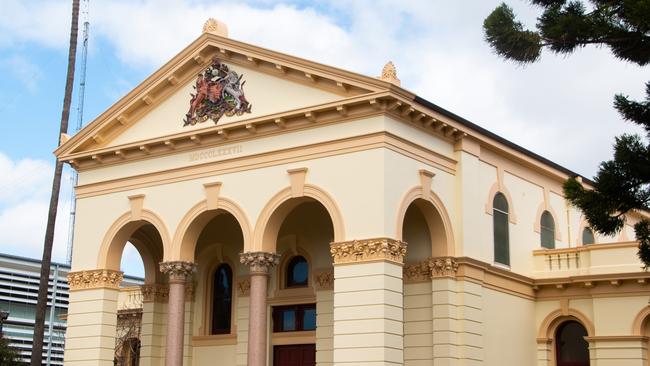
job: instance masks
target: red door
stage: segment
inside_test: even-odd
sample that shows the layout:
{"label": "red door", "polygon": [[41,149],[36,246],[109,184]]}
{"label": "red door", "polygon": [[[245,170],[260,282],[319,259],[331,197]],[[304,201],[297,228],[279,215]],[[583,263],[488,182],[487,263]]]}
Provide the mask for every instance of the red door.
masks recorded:
{"label": "red door", "polygon": [[274,349],[273,366],[316,366],[315,357],[315,344],[304,344],[302,345],[295,345],[275,346]]}

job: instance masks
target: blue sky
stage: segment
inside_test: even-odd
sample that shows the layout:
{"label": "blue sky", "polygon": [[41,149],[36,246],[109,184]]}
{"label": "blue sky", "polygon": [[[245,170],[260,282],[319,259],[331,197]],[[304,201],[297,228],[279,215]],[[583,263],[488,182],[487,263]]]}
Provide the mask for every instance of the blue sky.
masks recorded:
{"label": "blue sky", "polygon": [[[524,67],[498,59],[483,41],[482,21],[500,1],[485,0],[443,1],[344,0],[321,1],[214,1],[92,0],[88,9],[90,25],[90,48],[88,60],[84,123],[88,123],[197,37],[205,20],[214,17],[226,23],[232,38],[372,76],[378,75],[385,62],[394,60],[403,87],[476,123],[581,174],[593,177],[600,161],[610,158],[613,135],[637,130],[621,120],[611,106],[613,95],[619,92],[640,98],[649,74],[647,69],[615,60],[607,49],[587,47],[566,58],[544,53],[542,62]],[[71,1],[29,1],[3,0],[0,10],[0,123],[0,252],[40,258],[54,159],[52,153],[57,143],[66,70]],[[55,260],[64,261],[70,189],[67,179],[63,188],[54,255]],[[508,0],[526,24],[533,25],[539,10],[521,0]],[[141,274],[135,249],[126,248],[124,269],[133,274]],[[71,133],[77,120],[77,82],[70,119]]]}

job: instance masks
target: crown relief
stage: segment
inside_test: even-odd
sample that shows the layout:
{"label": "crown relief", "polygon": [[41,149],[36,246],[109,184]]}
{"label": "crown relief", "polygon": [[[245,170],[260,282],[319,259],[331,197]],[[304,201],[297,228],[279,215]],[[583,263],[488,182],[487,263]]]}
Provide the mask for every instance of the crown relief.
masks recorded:
{"label": "crown relief", "polygon": [[457,260],[453,257],[436,257],[434,258],[429,258],[420,262],[406,264],[403,270],[404,282],[416,282],[441,277],[455,277],[459,267]]}
{"label": "crown relief", "polygon": [[250,267],[251,272],[259,272],[266,273],[271,268],[277,265],[279,261],[280,256],[276,253],[264,252],[247,252],[243,253],[240,253],[240,262],[246,266]]}
{"label": "crown relief", "polygon": [[204,33],[210,33],[218,35],[224,37],[228,37],[228,31],[227,27],[224,23],[220,22],[213,18],[210,18],[204,23],[202,31]]}

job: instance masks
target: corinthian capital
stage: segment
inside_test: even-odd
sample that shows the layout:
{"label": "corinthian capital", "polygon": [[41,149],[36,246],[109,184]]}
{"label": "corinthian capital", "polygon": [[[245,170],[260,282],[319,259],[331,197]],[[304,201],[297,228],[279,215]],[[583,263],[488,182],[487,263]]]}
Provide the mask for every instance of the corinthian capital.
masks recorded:
{"label": "corinthian capital", "polygon": [[275,253],[265,252],[247,252],[243,253],[240,253],[240,262],[245,265],[250,267],[251,272],[267,273],[269,269],[279,263],[279,255]]}
{"label": "corinthian capital", "polygon": [[373,239],[358,240],[334,243],[330,243],[330,251],[335,264],[357,262],[363,262],[381,260],[385,260],[402,264],[406,251],[406,243],[393,239],[387,238],[371,238]]}
{"label": "corinthian capital", "polygon": [[193,262],[179,261],[172,261],[168,262],[160,262],[160,271],[165,274],[169,275],[170,282],[186,282],[196,270],[196,266]]}

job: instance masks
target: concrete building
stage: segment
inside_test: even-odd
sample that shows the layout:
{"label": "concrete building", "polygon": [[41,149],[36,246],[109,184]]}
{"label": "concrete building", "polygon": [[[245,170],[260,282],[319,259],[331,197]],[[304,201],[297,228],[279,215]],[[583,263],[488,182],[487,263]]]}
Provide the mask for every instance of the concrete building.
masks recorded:
{"label": "concrete building", "polygon": [[649,275],[640,268],[632,226],[645,212],[628,215],[626,228],[614,238],[593,234],[579,211],[567,205],[562,195],[562,183],[574,173],[484,129],[402,88],[394,66],[389,62],[379,78],[363,76],[229,39],[224,24],[209,20],[202,35],[76,135],[64,137],[55,154],[79,171],[73,268],[69,274],[70,297],[65,357],[66,365],[113,365],[122,253],[126,241],[133,243],[143,258],[145,273],[138,363],[142,365],[406,365],[648,365]]}
{"label": "concrete building", "polygon": [[[9,312],[8,318],[3,325],[3,333],[10,343],[19,353],[21,364],[29,364],[31,357],[34,322],[40,276],[41,262],[33,259],[8,255],[0,253],[0,310]],[[66,326],[64,318],[68,309],[68,295],[67,275],[71,267],[58,263],[52,263],[48,291],[48,309],[46,314],[43,359],[43,365],[63,365],[64,341]]]}

